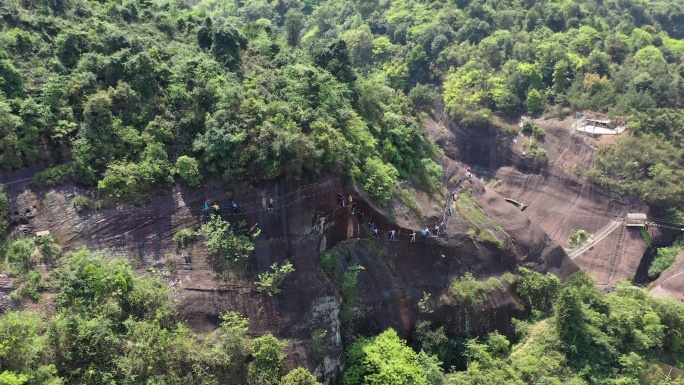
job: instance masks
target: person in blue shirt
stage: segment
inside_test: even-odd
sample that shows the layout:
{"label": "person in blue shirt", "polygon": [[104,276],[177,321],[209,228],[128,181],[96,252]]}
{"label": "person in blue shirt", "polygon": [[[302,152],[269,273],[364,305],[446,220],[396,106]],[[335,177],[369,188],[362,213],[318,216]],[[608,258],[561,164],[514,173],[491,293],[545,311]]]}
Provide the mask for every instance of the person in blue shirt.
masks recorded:
{"label": "person in blue shirt", "polygon": [[239,213],[239,209],[237,203],[233,200],[231,203],[231,205],[233,209],[233,211],[237,213],[238,211]]}
{"label": "person in blue shirt", "polygon": [[208,215],[209,211],[209,206],[208,201],[205,201],[204,204],[203,215]]}

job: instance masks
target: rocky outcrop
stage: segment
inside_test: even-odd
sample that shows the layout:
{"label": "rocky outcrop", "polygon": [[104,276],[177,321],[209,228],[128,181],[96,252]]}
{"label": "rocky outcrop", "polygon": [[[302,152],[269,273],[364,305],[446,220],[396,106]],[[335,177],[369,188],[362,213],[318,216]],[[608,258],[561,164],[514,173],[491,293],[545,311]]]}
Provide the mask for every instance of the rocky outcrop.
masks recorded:
{"label": "rocky outcrop", "polygon": [[12,307],[12,301],[10,295],[10,294],[14,289],[13,280],[5,274],[0,274],[0,315]]}
{"label": "rocky outcrop", "polygon": [[[175,291],[182,320],[201,333],[213,329],[224,311],[238,311],[250,319],[249,332],[255,335],[272,333],[289,341],[291,366],[306,365],[320,376],[333,382],[341,366],[345,344],[356,334],[373,335],[391,326],[407,338],[420,318],[430,319],[452,335],[485,333],[495,330],[511,335],[510,318],[525,315],[513,288],[507,281],[489,291],[475,307],[449,300],[450,283],[467,273],[482,281],[514,271],[521,265],[566,276],[577,269],[562,249],[526,216],[476,180],[463,185],[480,217],[479,229],[494,237],[488,240],[474,237],[472,220],[455,213],[445,234],[415,243],[409,242],[410,230],[437,223],[443,219],[444,198],[419,195],[417,201],[425,216],[420,220],[401,211],[406,207],[397,200],[380,207],[354,187],[345,186],[341,179],[333,175],[326,175],[314,180],[289,180],[284,177],[256,183],[248,189],[240,187],[227,194],[218,180],[196,190],[175,185],[170,195],[157,197],[146,207],[120,206],[108,209],[77,211],[71,202],[75,196],[87,193],[72,185],[43,191],[25,188],[13,195],[12,208],[36,207],[36,217],[32,220],[36,230],[48,230],[68,251],[82,247],[111,249],[113,255],[127,258],[139,271],[153,267],[165,272],[166,280]],[[252,263],[245,269],[217,276],[207,262],[203,243],[195,242],[183,249],[173,241],[173,234],[184,228],[198,228],[202,221],[202,207],[205,200],[220,203],[222,217],[235,224],[241,221],[260,229]],[[336,251],[342,271],[353,265],[361,266],[355,288],[355,300],[348,315],[339,315],[350,299],[341,294],[341,283],[325,272],[320,263],[321,254],[326,251]],[[256,290],[255,276],[268,270],[273,263],[281,263],[290,260],[296,269],[283,284],[283,293],[270,297]],[[339,191],[353,192],[359,210],[383,230],[376,240],[348,207],[339,207],[336,198]],[[312,333],[325,330],[324,354],[313,357],[310,352]],[[418,304],[426,293],[430,294],[432,314],[420,314]],[[226,210],[229,200],[235,198],[240,204],[240,213]],[[453,176],[462,171],[457,164],[448,161],[445,166]],[[388,242],[386,232],[391,228],[398,230],[397,241]],[[267,208],[267,196],[273,196],[276,202],[273,211]]]}
{"label": "rocky outcrop", "polygon": [[[571,128],[572,118],[564,121],[550,120],[534,120],[547,132],[543,139],[538,140],[538,145],[547,151],[549,163],[542,167],[526,157],[521,144],[527,139],[521,133],[507,136],[491,132],[462,129],[444,116],[440,123],[434,122],[429,126],[431,137],[445,149],[445,155],[452,159],[461,161],[472,166],[477,176],[491,180],[491,187],[502,196],[518,201],[527,206],[523,213],[530,221],[543,229],[553,241],[567,247],[570,234],[573,229],[582,229],[591,233],[596,232],[617,218],[621,218],[630,212],[641,212],[650,214],[650,208],[640,199],[615,194],[588,183],[581,175],[593,167],[600,141],[575,132]],[[574,260],[578,266],[595,278],[601,287],[610,287],[622,280],[640,278],[646,259],[647,246],[637,229],[620,226],[600,242]],[[649,233],[653,239],[668,237],[658,228],[650,228]]]}

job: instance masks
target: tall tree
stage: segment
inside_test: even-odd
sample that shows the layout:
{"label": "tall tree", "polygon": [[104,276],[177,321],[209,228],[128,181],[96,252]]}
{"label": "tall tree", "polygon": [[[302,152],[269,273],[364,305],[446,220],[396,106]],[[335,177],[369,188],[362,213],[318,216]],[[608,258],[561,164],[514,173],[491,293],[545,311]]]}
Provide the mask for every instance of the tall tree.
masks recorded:
{"label": "tall tree", "polygon": [[300,10],[296,9],[289,9],[285,16],[285,28],[287,36],[287,42],[289,46],[294,47],[299,46],[301,39],[301,31],[304,25],[304,14]]}

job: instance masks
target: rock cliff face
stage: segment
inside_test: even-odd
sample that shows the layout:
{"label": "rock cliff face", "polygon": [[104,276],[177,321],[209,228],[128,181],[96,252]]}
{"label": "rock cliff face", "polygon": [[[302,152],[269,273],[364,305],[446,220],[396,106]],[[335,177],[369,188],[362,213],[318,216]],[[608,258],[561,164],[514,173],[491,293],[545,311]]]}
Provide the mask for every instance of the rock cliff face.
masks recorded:
{"label": "rock cliff face", "polygon": [[[233,223],[244,221],[261,229],[253,260],[246,273],[218,277],[207,263],[202,241],[181,248],[171,239],[179,229],[198,227],[202,220],[202,206],[205,198],[227,207],[226,193],[210,182],[202,189],[192,190],[176,186],[170,195],[155,198],[147,207],[120,206],[115,208],[77,212],[71,202],[74,196],[85,193],[72,186],[37,192],[25,186],[14,186],[11,192],[13,210],[36,206],[37,214],[32,223],[37,231],[48,230],[69,251],[84,246],[95,249],[108,248],[115,255],[128,258],[136,269],[142,270],[152,267],[165,271],[167,281],[175,290],[183,320],[201,333],[215,327],[221,313],[231,310],[240,312],[250,318],[250,332],[254,334],[272,333],[290,341],[290,365],[306,365],[333,384],[341,366],[345,343],[355,334],[371,335],[392,327],[408,338],[419,317],[430,319],[453,335],[466,333],[479,334],[496,330],[511,335],[510,318],[523,316],[523,310],[511,286],[505,281],[488,291],[485,299],[472,307],[451,299],[450,283],[468,272],[481,281],[514,271],[521,265],[566,276],[577,269],[562,249],[524,215],[477,181],[465,182],[462,191],[470,191],[473,204],[483,215],[478,226],[505,241],[501,244],[473,238],[473,221],[464,213],[455,212],[444,235],[410,243],[410,229],[441,221],[444,216],[435,203],[424,197],[418,200],[427,213],[421,223],[407,215],[397,218],[403,206],[396,200],[382,208],[368,202],[363,192],[346,187],[340,178],[329,174],[316,180],[290,181],[284,178],[257,183],[249,190],[234,193],[240,205],[240,214],[223,209],[221,216]],[[282,294],[270,297],[256,291],[255,275],[266,271],[275,262],[282,263],[289,259],[297,270],[285,280]],[[326,250],[334,254],[343,272],[353,265],[362,266],[351,298],[343,298],[340,281],[322,269],[320,259]],[[338,207],[336,197],[341,190],[353,194],[359,210],[382,231],[378,238],[371,237],[369,230],[348,207]],[[325,354],[313,358],[309,353],[310,340],[315,330],[325,330]],[[420,315],[417,304],[427,292],[432,313]],[[388,242],[386,232],[392,227],[398,230],[397,241]],[[276,198],[274,210],[267,210],[267,196]],[[452,161],[446,167],[453,173],[462,172]],[[343,305],[349,308],[344,316],[340,314]]]}
{"label": "rock cliff face", "polygon": [[[623,217],[630,212],[641,212],[650,214],[650,208],[640,199],[615,194],[592,185],[579,175],[593,167],[598,146],[615,139],[603,137],[597,140],[575,132],[570,127],[572,120],[535,120],[546,132],[545,137],[538,141],[539,146],[548,152],[549,163],[543,167],[535,164],[524,156],[524,150],[521,145],[526,139],[522,134],[504,138],[494,133],[462,129],[444,117],[440,123],[433,122],[430,129],[431,135],[445,150],[445,155],[451,159],[457,159],[472,166],[477,176],[492,180],[491,187],[503,197],[515,199],[527,206],[523,214],[547,233],[553,241],[567,247],[570,234],[573,229],[582,229],[594,234],[618,217]],[[615,230],[589,250],[576,258],[574,262],[596,279],[601,287],[610,287],[622,280],[642,277],[644,268],[648,265],[647,247],[638,230],[619,225]],[[655,241],[670,237],[659,228],[650,228],[649,233]]]}

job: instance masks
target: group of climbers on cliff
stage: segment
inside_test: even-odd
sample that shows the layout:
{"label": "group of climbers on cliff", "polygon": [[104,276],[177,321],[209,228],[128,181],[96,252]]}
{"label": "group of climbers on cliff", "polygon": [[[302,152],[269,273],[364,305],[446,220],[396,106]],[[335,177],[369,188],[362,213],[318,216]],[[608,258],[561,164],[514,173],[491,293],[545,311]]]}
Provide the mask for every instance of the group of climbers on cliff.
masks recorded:
{"label": "group of climbers on cliff", "polygon": [[[362,211],[357,211],[357,204],[353,199],[352,195],[339,192],[337,195],[337,207],[349,207],[353,217],[358,216],[358,220],[360,224],[366,223],[367,219],[366,214]],[[439,236],[442,232],[447,230],[448,222],[452,214],[452,207],[449,203],[445,208],[444,212],[445,214],[444,219],[441,223],[434,226],[435,237]],[[209,215],[210,208],[213,209],[214,214],[220,215],[220,207],[216,201],[210,207],[210,200],[205,200],[203,208],[203,216]],[[462,184],[463,178],[459,178],[456,183],[453,189],[450,190],[450,197],[453,203],[458,200],[458,191]],[[369,222],[369,232],[376,239],[380,231],[374,222]],[[390,242],[396,240],[398,233],[397,229],[390,229],[388,232]],[[430,235],[430,228],[426,226],[420,232],[422,239],[427,239]],[[268,210],[272,211],[274,206],[274,197],[268,196],[266,201]],[[231,200],[230,206],[235,214],[240,212],[239,206],[235,200]],[[411,229],[410,238],[410,242],[416,242],[417,231]],[[472,184],[472,175],[470,167],[467,167],[465,176]]]}
{"label": "group of climbers on cliff", "polygon": [[[203,215],[208,215],[209,213],[210,208],[209,201],[205,199],[203,211]],[[220,212],[220,208],[217,202],[214,202],[212,206],[211,204],[211,208],[213,209],[214,214],[218,215]]]}
{"label": "group of climbers on cliff", "polygon": [[[205,216],[209,215],[210,206],[213,210],[213,212],[216,216],[220,214],[220,207],[218,203],[214,202],[211,206],[209,205],[209,201],[205,199],[203,210],[203,215]],[[230,205],[232,208],[234,213],[238,213],[240,212],[238,204],[233,200],[232,200]],[[269,209],[272,209],[272,198],[269,204]]]}

